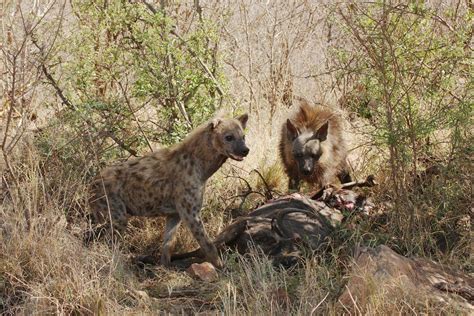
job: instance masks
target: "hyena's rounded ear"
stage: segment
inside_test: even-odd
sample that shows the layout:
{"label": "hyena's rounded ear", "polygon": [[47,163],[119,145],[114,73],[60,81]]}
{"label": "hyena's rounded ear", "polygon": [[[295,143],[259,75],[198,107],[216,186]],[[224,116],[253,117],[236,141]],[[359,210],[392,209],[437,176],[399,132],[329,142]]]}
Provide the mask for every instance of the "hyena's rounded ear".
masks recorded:
{"label": "hyena's rounded ear", "polygon": [[329,121],[326,122],[326,123],[321,126],[315,134],[315,137],[321,141],[323,141],[327,139],[329,123]]}
{"label": "hyena's rounded ear", "polygon": [[212,130],[214,130],[222,121],[222,119],[218,118],[214,118],[214,120],[213,118],[209,124],[209,128]]}
{"label": "hyena's rounded ear", "polygon": [[248,121],[248,117],[249,117],[247,113],[246,113],[242,115],[240,115],[240,116],[236,118],[241,124],[243,129],[247,128],[246,127],[247,121]]}
{"label": "hyena's rounded ear", "polygon": [[290,119],[287,119],[286,126],[287,124],[287,135],[290,140],[293,140],[297,138],[300,133],[299,130],[298,130]]}

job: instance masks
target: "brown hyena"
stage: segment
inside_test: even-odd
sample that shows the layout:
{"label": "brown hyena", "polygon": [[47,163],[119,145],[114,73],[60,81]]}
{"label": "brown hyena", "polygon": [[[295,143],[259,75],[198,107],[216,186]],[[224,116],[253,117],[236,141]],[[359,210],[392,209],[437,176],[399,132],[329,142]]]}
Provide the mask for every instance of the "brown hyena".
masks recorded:
{"label": "brown hyena", "polygon": [[282,129],[280,143],[280,154],[287,173],[289,177],[289,190],[298,190],[301,179],[313,185],[322,187],[331,183],[336,175],[342,183],[352,181],[348,172],[347,157],[347,150],[343,135],[343,123],[342,118],[333,111],[326,107],[320,106],[312,106],[305,100],[300,100],[300,104],[299,111],[292,117],[285,122]]}
{"label": "brown hyena", "polygon": [[245,143],[244,130],[249,116],[245,114],[235,119],[216,118],[198,127],[181,142],[175,145],[104,169],[92,184],[92,196],[90,202],[93,220],[104,227],[113,228],[112,232],[124,233],[129,216],[141,216],[152,217],[162,215],[167,216],[161,252],[161,264],[169,265],[176,232],[182,220],[190,230],[204,252],[206,259],[218,267],[222,266],[216,248],[207,235],[200,217],[200,213],[205,185],[208,178],[215,173],[228,158],[240,161],[248,154],[249,150]]}

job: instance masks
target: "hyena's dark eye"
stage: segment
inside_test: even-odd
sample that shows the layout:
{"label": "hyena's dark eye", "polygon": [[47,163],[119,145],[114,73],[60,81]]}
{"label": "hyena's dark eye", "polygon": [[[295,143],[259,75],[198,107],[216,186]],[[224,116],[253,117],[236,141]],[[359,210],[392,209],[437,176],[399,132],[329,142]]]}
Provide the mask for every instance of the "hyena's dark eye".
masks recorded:
{"label": "hyena's dark eye", "polygon": [[232,135],[227,135],[226,137],[225,135],[225,140],[229,142],[233,141],[234,140],[234,136]]}
{"label": "hyena's dark eye", "polygon": [[297,158],[302,158],[303,156],[303,154],[301,153],[296,153],[293,155]]}

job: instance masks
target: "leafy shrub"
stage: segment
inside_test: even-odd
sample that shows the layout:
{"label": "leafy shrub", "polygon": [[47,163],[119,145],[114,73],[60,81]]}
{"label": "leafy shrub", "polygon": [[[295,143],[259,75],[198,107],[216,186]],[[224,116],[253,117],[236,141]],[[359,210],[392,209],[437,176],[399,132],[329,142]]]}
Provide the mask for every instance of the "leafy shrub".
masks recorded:
{"label": "leafy shrub", "polygon": [[350,82],[355,82],[356,98],[345,104],[348,109],[366,120],[365,133],[376,146],[388,149],[388,158],[392,182],[398,197],[411,185],[409,174],[417,174],[421,161],[436,157],[448,160],[463,154],[472,137],[472,64],[470,60],[469,42],[471,38],[472,10],[436,10],[418,1],[412,1],[406,4],[389,5],[384,2],[377,2],[369,4],[352,4],[337,10],[342,30],[350,41],[335,47],[336,65],[340,69],[339,76]]}
{"label": "leafy shrub", "polygon": [[162,10],[151,10],[142,3],[81,0],[73,3],[73,12],[78,21],[76,32],[64,41],[59,49],[67,52],[67,59],[63,62],[64,74],[61,83],[71,105],[65,110],[72,114],[64,121],[80,131],[88,130],[100,157],[107,157],[106,152],[118,147],[109,148],[110,144],[98,141],[105,138],[111,139],[121,150],[107,154],[110,158],[127,151],[132,155],[147,145],[151,149],[150,143],[157,141],[164,144],[170,144],[178,141],[194,127],[210,117],[223,98],[222,79],[217,61],[219,57],[215,48],[219,39],[212,23],[202,19],[197,25],[189,25],[187,31],[177,30],[177,19]]}

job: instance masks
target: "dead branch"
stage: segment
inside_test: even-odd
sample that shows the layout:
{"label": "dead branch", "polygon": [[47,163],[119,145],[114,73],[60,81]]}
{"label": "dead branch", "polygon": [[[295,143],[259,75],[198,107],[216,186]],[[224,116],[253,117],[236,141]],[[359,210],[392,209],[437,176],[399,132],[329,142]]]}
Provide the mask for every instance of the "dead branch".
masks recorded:
{"label": "dead branch", "polygon": [[259,176],[263,183],[265,187],[265,197],[268,201],[269,200],[273,199],[273,196],[272,191],[269,186],[267,182],[260,172],[256,169],[254,169],[250,172],[255,172]]}
{"label": "dead branch", "polygon": [[474,303],[474,288],[471,287],[467,285],[457,284],[451,284],[444,282],[440,282],[435,284],[434,283],[434,287],[442,291],[456,294],[464,298],[470,302],[470,303]]}
{"label": "dead branch", "polygon": [[148,138],[145,133],[137,117],[134,112],[130,101],[125,89],[120,81],[118,81],[118,84],[120,88],[121,89],[126,103],[135,121],[140,132],[144,138],[150,151],[153,151],[153,149],[150,143]]}
{"label": "dead branch", "polygon": [[235,195],[230,198],[233,202],[235,199],[240,198],[242,199],[239,205],[238,209],[241,210],[243,205],[248,197],[252,194],[256,194],[260,195],[266,199],[266,195],[258,191],[253,190],[253,189],[250,184],[247,180],[239,176],[227,176],[226,178],[230,177],[238,179],[242,181],[246,184],[247,188],[242,194]]}

